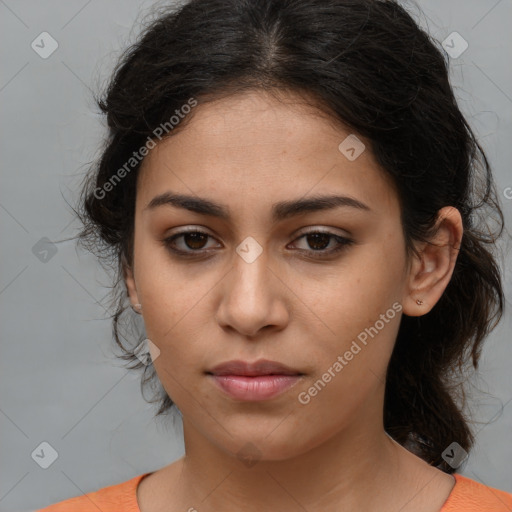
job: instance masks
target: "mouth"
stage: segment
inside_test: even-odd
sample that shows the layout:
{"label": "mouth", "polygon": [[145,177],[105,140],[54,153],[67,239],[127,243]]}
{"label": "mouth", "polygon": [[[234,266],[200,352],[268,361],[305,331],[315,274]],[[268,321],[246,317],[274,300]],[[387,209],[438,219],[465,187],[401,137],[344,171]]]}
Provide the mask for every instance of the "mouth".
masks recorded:
{"label": "mouth", "polygon": [[260,360],[253,363],[242,361],[230,361],[218,365],[206,373],[218,388],[233,399],[243,401],[259,401],[271,399],[285,392],[299,382],[305,374],[278,362],[266,360]]}
{"label": "mouth", "polygon": [[304,375],[305,374],[284,364],[268,360],[262,359],[252,363],[244,361],[238,360],[229,361],[218,365],[205,373],[217,376],[235,375],[239,376],[254,377],[273,375],[298,376]]}

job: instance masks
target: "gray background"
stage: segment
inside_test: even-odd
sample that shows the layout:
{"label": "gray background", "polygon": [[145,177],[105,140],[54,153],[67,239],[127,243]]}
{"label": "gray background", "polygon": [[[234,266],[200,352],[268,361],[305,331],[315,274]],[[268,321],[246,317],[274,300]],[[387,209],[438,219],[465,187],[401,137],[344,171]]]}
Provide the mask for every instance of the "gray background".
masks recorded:
{"label": "gray background", "polygon": [[[56,245],[57,252],[44,264],[32,251],[43,236],[55,241],[75,234],[79,225],[63,198],[73,203],[86,165],[98,155],[104,128],[90,94],[106,81],[120,50],[135,39],[139,28],[134,25],[154,2],[81,0],[66,1],[0,0],[0,27],[2,66],[0,80],[2,173],[0,195],[1,262],[0,285],[1,336],[0,378],[2,389],[0,404],[0,511],[30,511],[67,498],[121,482],[147,471],[154,471],[183,455],[181,428],[153,421],[153,408],[141,397],[138,373],[126,371],[112,353],[111,326],[103,308],[110,281],[93,256],[76,249],[72,241]],[[424,14],[415,18],[441,42],[457,30],[470,45],[460,57],[451,61],[452,79],[460,105],[480,139],[493,167],[509,226],[512,219],[512,200],[504,196],[512,185],[512,122],[511,38],[512,0],[419,0]],[[471,382],[475,387],[471,407],[477,422],[477,444],[460,472],[485,484],[512,492],[512,454],[511,309],[487,341],[481,364],[481,374]],[[60,46],[51,56],[44,60],[30,46],[42,31],[48,31]],[[47,469],[42,469],[30,455],[45,440],[58,452],[58,459]],[[512,264],[508,250],[509,257],[503,263],[508,301],[512,290]]]}

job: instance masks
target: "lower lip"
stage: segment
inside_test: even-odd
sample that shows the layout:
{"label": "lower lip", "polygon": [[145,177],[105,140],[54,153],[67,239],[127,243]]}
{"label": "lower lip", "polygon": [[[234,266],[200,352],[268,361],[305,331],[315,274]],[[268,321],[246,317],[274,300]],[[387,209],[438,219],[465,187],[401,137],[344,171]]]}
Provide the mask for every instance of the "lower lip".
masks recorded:
{"label": "lower lip", "polygon": [[284,392],[293,386],[301,379],[301,375],[270,375],[250,377],[246,376],[230,375],[223,376],[217,375],[210,375],[218,386],[226,393],[233,398],[245,401],[257,401],[270,399]]}

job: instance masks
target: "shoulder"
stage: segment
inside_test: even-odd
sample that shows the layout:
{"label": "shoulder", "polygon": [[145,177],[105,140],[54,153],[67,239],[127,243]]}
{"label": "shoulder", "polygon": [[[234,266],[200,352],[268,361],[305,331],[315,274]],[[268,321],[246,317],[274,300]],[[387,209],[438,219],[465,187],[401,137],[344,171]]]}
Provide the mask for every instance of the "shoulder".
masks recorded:
{"label": "shoulder", "polygon": [[512,494],[498,489],[493,488],[461,475],[455,474],[456,483],[451,493],[445,503],[440,512],[512,512]]}
{"label": "shoulder", "polygon": [[98,512],[99,509],[103,512],[119,512],[120,509],[124,512],[140,512],[137,502],[136,490],[139,483],[148,473],[144,473],[124,482],[99,489],[99,490],[61,501],[42,509],[37,510],[36,512],[68,512],[71,510],[74,512]]}

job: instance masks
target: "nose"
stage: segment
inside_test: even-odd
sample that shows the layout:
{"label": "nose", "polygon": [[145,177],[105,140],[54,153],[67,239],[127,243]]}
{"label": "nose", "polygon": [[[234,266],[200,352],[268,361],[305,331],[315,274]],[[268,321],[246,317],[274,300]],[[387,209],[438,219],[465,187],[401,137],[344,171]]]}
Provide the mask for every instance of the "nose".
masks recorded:
{"label": "nose", "polygon": [[289,308],[288,299],[291,292],[278,275],[278,271],[271,268],[264,250],[255,260],[245,259],[237,255],[234,262],[233,268],[222,281],[221,288],[222,297],[216,315],[217,321],[221,327],[234,330],[246,337],[255,338],[264,328],[267,332],[270,329],[280,330],[286,326],[289,318]]}

